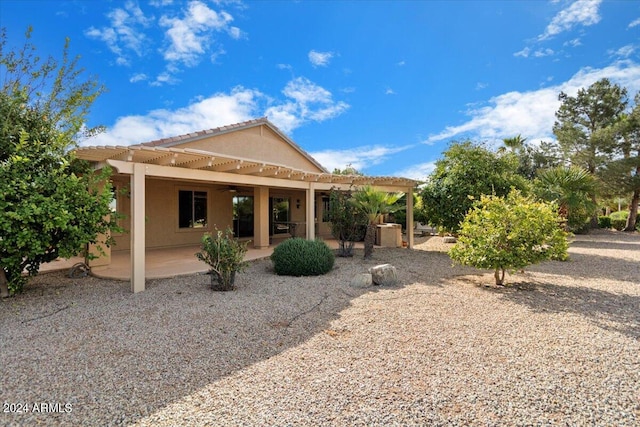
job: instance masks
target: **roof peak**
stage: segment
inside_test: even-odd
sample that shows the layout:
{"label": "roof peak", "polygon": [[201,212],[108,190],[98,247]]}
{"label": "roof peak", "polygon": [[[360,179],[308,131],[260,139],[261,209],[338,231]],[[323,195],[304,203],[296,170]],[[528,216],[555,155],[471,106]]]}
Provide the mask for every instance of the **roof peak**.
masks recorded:
{"label": "roof peak", "polygon": [[134,144],[134,146],[148,146],[152,147],[161,146],[171,146],[191,139],[224,133],[230,131],[262,124],[267,124],[276,129],[284,135],[278,128],[265,117],[259,117],[261,118],[247,120],[242,122],[201,130],[180,135],[163,138],[144,142],[138,144]]}

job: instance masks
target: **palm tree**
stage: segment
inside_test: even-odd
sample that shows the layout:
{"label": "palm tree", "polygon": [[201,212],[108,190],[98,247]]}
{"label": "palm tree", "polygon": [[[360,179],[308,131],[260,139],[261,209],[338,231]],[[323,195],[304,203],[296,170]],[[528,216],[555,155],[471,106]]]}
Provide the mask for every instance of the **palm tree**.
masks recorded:
{"label": "palm tree", "polygon": [[509,148],[512,152],[516,152],[523,148],[526,140],[527,140],[527,138],[523,138],[519,133],[517,136],[503,139],[503,142],[507,148]]}
{"label": "palm tree", "polygon": [[586,222],[596,211],[597,206],[592,200],[590,195],[596,192],[597,183],[594,177],[584,169],[576,166],[565,167],[559,166],[541,172],[535,182],[536,193],[543,199],[557,203],[559,207],[559,214],[567,220],[569,228],[576,232],[585,228]]}
{"label": "palm tree", "polygon": [[377,190],[369,186],[364,186],[353,194],[353,201],[367,217],[368,221],[365,237],[364,259],[368,259],[372,256],[375,239],[376,229],[376,225],[381,215],[394,212],[402,207],[395,204],[401,198],[402,194],[398,193],[393,194]]}

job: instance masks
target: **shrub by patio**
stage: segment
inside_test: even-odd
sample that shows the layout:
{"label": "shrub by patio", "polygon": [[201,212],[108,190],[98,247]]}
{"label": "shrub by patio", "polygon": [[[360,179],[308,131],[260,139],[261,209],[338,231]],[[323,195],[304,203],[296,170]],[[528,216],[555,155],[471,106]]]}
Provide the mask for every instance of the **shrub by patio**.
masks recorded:
{"label": "shrub by patio", "polygon": [[276,274],[280,275],[299,276],[306,276],[321,275],[330,271],[333,267],[335,259],[333,251],[321,240],[312,241],[299,238],[293,238],[283,242],[275,248],[271,257]]}

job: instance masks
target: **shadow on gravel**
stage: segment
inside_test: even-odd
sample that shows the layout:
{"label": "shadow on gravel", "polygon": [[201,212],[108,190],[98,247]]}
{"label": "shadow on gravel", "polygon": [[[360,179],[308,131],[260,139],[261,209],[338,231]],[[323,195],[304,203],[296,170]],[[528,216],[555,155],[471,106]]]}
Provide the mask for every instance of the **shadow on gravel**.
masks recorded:
{"label": "shadow on gravel", "polygon": [[640,297],[626,294],[618,294],[596,289],[584,287],[563,286],[547,282],[517,282],[506,288],[490,288],[491,292],[499,293],[506,299],[529,308],[535,312],[546,313],[569,313],[581,315],[605,330],[618,332],[634,339],[640,338]]}
{"label": "shadow on gravel", "polygon": [[616,280],[636,283],[640,283],[640,261],[624,259],[600,255],[574,254],[570,254],[570,260],[566,262],[549,262],[533,266],[527,268],[527,271],[535,271],[544,273],[569,276],[579,285],[581,278],[604,279]]}
{"label": "shadow on gravel", "polygon": [[607,249],[629,251],[627,250],[636,251],[640,250],[640,240],[636,242],[629,242],[629,243],[617,241],[615,242],[606,242],[594,240],[576,240],[571,243],[571,247],[576,247],[594,249]]}
{"label": "shadow on gravel", "polygon": [[361,253],[350,259],[336,259],[336,268],[325,276],[311,277],[275,276],[269,260],[253,261],[246,272],[237,276],[238,289],[233,292],[213,292],[209,287],[209,275],[197,275],[147,281],[147,291],[135,295],[130,293],[129,282],[103,280],[91,277],[74,281],[59,273],[41,275],[27,286],[23,294],[0,303],[0,359],[6,372],[0,385],[0,393],[6,402],[47,402],[73,405],[71,413],[37,414],[0,414],[0,424],[19,425],[127,425],[242,369],[280,354],[327,330],[331,322],[359,296],[388,289],[384,287],[356,288],[349,286],[354,264],[358,272],[366,272],[369,267],[385,262],[385,251],[376,249],[373,261],[363,261]]}

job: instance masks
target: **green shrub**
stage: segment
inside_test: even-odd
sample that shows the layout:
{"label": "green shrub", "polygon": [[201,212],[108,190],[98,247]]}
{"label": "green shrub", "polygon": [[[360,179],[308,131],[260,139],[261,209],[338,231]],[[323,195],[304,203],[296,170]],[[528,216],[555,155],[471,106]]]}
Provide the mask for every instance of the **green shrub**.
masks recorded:
{"label": "green shrub", "polygon": [[[212,287],[214,290],[227,291],[234,289],[235,274],[245,268],[247,264],[244,258],[247,251],[247,246],[248,242],[241,242],[234,238],[232,230],[229,228],[224,232],[217,230],[215,235],[205,234],[202,239],[202,251],[195,255],[198,259],[207,263],[211,268],[210,272],[212,275]],[[214,280],[217,279],[217,286]]]}
{"label": "green shrub", "polygon": [[294,238],[284,241],[275,248],[271,257],[276,274],[280,275],[303,276],[321,275],[330,271],[333,267],[335,259],[334,253],[323,241],[319,240],[312,241],[300,238]]}
{"label": "green shrub", "polygon": [[611,222],[611,226],[615,229],[619,231],[621,231],[625,229],[627,220],[625,219],[612,219]]}
{"label": "green shrub", "polygon": [[611,218],[608,216],[599,216],[598,219],[598,224],[599,228],[609,229],[612,225],[611,222]]}
{"label": "green shrub", "polygon": [[628,211],[615,211],[617,212],[612,212],[610,215],[611,220],[622,220],[626,221],[628,217],[629,213]]}
{"label": "green shrub", "polygon": [[610,214],[611,221],[611,225],[615,230],[621,231],[625,229],[627,220],[629,213],[628,211],[618,211]]}
{"label": "green shrub", "polygon": [[457,244],[448,252],[452,259],[458,263],[484,269],[493,269],[496,285],[504,285],[505,270],[516,270],[546,260],[567,260],[567,234],[560,227],[561,218],[555,211],[555,206],[545,202],[537,202],[533,199],[522,196],[519,192],[514,190],[506,198],[494,196],[481,196],[480,200],[476,201],[461,224]]}

